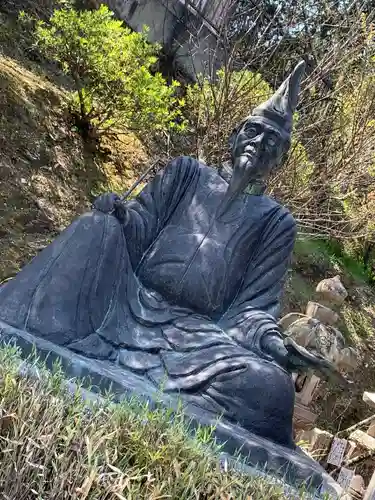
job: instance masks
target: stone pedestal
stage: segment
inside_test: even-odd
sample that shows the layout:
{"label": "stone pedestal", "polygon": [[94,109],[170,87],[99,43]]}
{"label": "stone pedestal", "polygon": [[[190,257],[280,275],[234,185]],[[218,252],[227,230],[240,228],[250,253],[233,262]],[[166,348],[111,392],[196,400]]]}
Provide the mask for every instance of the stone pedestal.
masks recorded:
{"label": "stone pedestal", "polygon": [[[312,489],[323,490],[337,498],[341,490],[338,485],[319,464],[304,453],[290,449],[251,433],[245,429],[224,419],[218,419],[216,415],[196,406],[193,402],[185,401],[176,396],[162,393],[142,377],[115,367],[108,369],[107,365],[100,361],[86,358],[64,348],[0,322],[0,343],[18,347],[24,359],[36,354],[39,363],[43,363],[51,370],[57,362],[62,368],[67,379],[81,379],[84,387],[95,390],[96,394],[90,393],[90,398],[97,398],[102,393],[112,392],[115,403],[136,395],[137,400],[147,402],[151,410],[161,406],[171,409],[171,419],[174,412],[184,411],[191,430],[200,426],[212,426],[214,430],[214,437],[223,447],[223,452],[232,456],[240,469],[252,467],[279,478],[298,488],[309,483]],[[38,370],[24,362],[22,365],[23,373],[39,376]]]}

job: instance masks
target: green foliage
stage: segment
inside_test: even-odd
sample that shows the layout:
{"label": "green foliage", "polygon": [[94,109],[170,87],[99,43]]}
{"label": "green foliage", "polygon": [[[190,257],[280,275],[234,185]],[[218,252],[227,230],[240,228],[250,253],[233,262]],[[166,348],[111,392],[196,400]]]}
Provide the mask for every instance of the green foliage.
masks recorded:
{"label": "green foliage", "polygon": [[179,83],[173,82],[169,87],[161,75],[152,73],[153,65],[157,62],[158,46],[149,44],[146,38],[147,29],[142,33],[135,33],[124,27],[121,21],[114,19],[113,13],[103,4],[98,10],[77,11],[73,9],[55,10],[48,24],[39,20],[35,32],[37,45],[44,55],[60,64],[64,72],[73,78],[75,90],[72,96],[72,105],[78,119],[78,126],[84,131],[92,127],[100,134],[113,130],[131,129],[141,133],[146,130],[161,131],[175,127],[182,127],[176,123],[180,113],[178,108],[179,102],[175,95]]}
{"label": "green foliage", "polygon": [[292,137],[292,143],[286,164],[283,168],[281,180],[281,186],[283,190],[290,198],[297,189],[301,190],[309,187],[310,180],[315,168],[314,163],[310,161],[305,148],[303,144],[298,140],[298,136],[295,133]]}
{"label": "green foliage", "polygon": [[340,325],[340,329],[345,336],[346,340],[347,340],[354,344],[358,343],[365,339],[370,339],[373,334],[373,320],[366,310],[364,311],[363,307],[352,307],[345,302],[340,312],[342,319],[342,324]]}
{"label": "green foliage", "polygon": [[342,273],[347,277],[359,283],[371,283],[373,280],[372,273],[366,269],[360,257],[348,249],[340,242],[334,239],[313,238],[305,237],[301,234],[297,239],[294,250],[297,266],[306,269],[310,266],[314,267],[323,275],[332,273],[333,271]]}
{"label": "green foliage", "polygon": [[227,141],[232,131],[234,125],[240,122],[250,113],[252,109],[270,96],[272,91],[269,85],[262,79],[261,75],[247,70],[239,71],[227,71],[222,69],[217,72],[217,79],[213,82],[208,77],[199,76],[197,83],[188,85],[186,91],[186,100],[184,110],[184,116],[189,123],[188,136],[190,144],[193,148],[192,153],[204,158],[207,162],[212,163],[220,162],[227,155]]}
{"label": "green foliage", "polygon": [[[214,83],[207,78],[200,77],[198,82],[187,87],[184,113],[189,125],[190,140],[195,146],[195,154],[209,163],[220,163],[225,159],[228,153],[227,142],[234,126],[250,115],[252,110],[271,96],[274,91],[260,74],[248,70],[234,71],[228,71],[221,69],[217,74],[217,78]],[[315,166],[310,162],[303,144],[293,137],[290,152],[287,163],[287,173],[284,177],[293,190],[293,185],[307,186]],[[298,116],[296,112],[294,122],[298,124]]]}
{"label": "green foliage", "polygon": [[[374,122],[372,118],[375,92],[375,80],[372,74],[364,75],[359,75],[353,72],[350,85],[343,88],[339,95],[337,110],[335,118],[335,131],[332,137],[332,141],[336,146],[331,158],[332,166],[343,164],[346,168],[347,158],[356,157],[356,171],[351,175],[341,184],[336,185],[335,193],[340,199],[343,212],[348,220],[355,220],[362,232],[370,235],[375,231],[374,217],[375,213],[374,192]],[[374,67],[374,60],[371,60],[370,65]],[[342,190],[342,184],[346,186]]]}
{"label": "green foliage", "polygon": [[215,83],[211,82],[208,78],[200,78],[198,82],[187,87],[186,98],[186,104],[189,113],[195,117],[195,122],[203,126],[209,126],[215,117],[219,118],[221,116],[230,120],[229,127],[243,119],[250,111],[254,107],[270,97],[272,90],[268,84],[262,79],[261,75],[247,70],[228,72],[222,69],[217,72],[217,79]]}

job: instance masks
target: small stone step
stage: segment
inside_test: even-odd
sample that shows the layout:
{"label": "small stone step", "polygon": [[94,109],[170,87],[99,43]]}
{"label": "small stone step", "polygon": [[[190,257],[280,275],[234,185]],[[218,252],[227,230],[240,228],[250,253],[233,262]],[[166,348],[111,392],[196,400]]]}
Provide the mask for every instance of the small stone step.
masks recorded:
{"label": "small stone step", "polygon": [[364,392],[363,395],[363,401],[367,404],[372,408],[375,408],[375,393],[371,392]]}
{"label": "small stone step", "polygon": [[313,318],[317,319],[325,325],[333,325],[340,319],[337,313],[329,308],[323,305],[313,301],[309,301],[306,308],[306,315]]}
{"label": "small stone step", "polygon": [[298,320],[306,317],[307,316],[301,313],[291,312],[286,315],[280,320],[279,320],[278,324],[283,331],[287,330],[294,322]]}
{"label": "small stone step", "polygon": [[297,442],[301,442],[308,443],[308,453],[316,460],[320,460],[324,459],[327,455],[331,446],[334,436],[327,431],[322,430],[318,428],[314,428],[314,429],[302,432],[298,435]]}
{"label": "small stone step", "polygon": [[349,439],[357,444],[356,452],[356,456],[362,452],[367,450],[371,451],[375,450],[375,438],[374,438],[370,436],[365,432],[360,430],[355,430],[354,432],[350,434]]}

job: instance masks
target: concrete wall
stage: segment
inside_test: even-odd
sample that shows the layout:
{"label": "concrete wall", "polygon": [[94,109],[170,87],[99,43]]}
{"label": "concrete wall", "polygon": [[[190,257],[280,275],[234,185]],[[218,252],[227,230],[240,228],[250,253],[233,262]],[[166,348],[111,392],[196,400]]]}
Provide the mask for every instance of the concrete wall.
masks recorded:
{"label": "concrete wall", "polygon": [[129,26],[136,31],[141,31],[145,24],[150,28],[149,37],[151,42],[169,43],[170,39],[173,34],[174,27],[176,23],[176,16],[171,12],[158,0],[107,0],[107,2],[120,18],[126,21]]}
{"label": "concrete wall", "polygon": [[190,78],[194,80],[199,73],[207,74],[211,66],[220,67],[221,51],[218,47],[218,35],[213,28],[185,6],[180,0],[106,0],[109,7],[135,31],[141,31],[144,25],[149,26],[149,41],[162,43],[168,52],[175,55],[177,66]]}

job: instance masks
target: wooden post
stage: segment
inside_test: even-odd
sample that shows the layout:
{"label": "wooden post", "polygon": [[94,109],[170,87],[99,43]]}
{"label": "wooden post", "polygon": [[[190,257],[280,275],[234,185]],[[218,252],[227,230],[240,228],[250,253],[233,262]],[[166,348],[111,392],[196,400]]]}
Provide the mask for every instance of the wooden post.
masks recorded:
{"label": "wooden post", "polygon": [[313,398],[316,389],[320,381],[320,379],[312,373],[309,373],[301,391],[298,393],[296,393],[296,400],[308,407]]}
{"label": "wooden post", "polygon": [[374,472],[371,479],[369,484],[364,495],[363,500],[375,500],[375,472]]}

